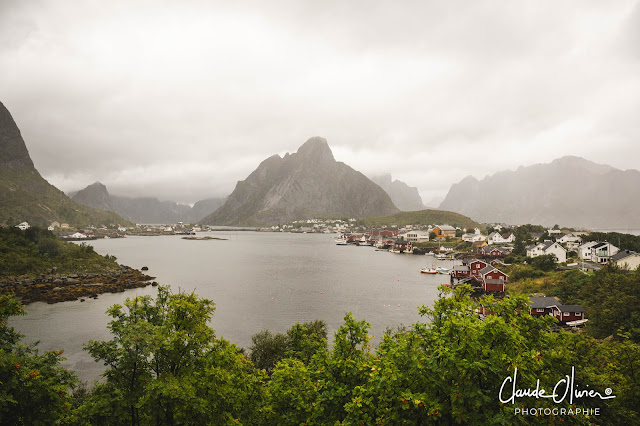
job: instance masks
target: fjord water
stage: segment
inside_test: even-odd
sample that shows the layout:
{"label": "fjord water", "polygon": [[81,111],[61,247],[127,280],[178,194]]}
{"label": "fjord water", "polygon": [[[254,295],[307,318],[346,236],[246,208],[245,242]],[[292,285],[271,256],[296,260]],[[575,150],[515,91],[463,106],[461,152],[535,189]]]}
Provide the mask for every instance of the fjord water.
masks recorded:
{"label": "fjord water", "polygon": [[[437,285],[448,282],[448,276],[420,274],[420,268],[439,264],[451,268],[452,261],[437,261],[431,256],[406,255],[377,251],[371,247],[337,246],[333,241],[334,235],[249,232],[198,233],[228,239],[203,241],[185,240],[178,236],[134,237],[91,241],[97,253],[115,255],[120,263],[139,269],[145,265],[160,284],[171,285],[172,291],[192,291],[215,302],[216,308],[211,324],[218,335],[248,350],[253,334],[266,328],[274,332],[284,332],[294,323],[319,319],[326,320],[331,334],[339,327],[346,312],[352,312],[357,319],[365,319],[372,325],[370,333],[378,338],[387,327],[412,324],[420,319],[417,307],[423,304],[431,305],[438,295]],[[94,361],[81,347],[90,340],[109,339],[107,307],[138,295],[156,295],[157,288],[149,286],[121,293],[100,295],[97,300],[66,302],[51,305],[39,302],[26,306],[27,316],[14,318],[9,322],[30,341],[40,340],[41,349],[65,349],[65,366],[76,371],[82,380],[92,382],[105,368]]]}

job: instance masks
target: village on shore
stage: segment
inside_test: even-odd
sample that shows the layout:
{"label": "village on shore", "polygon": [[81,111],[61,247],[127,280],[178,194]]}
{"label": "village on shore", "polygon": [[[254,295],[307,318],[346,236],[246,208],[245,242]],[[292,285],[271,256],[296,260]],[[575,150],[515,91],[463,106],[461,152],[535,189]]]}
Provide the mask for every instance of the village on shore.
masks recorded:
{"label": "village on shore", "polygon": [[[499,268],[509,265],[508,261],[514,250],[516,239],[514,228],[504,224],[488,224],[485,229],[456,227],[445,224],[431,225],[412,225],[369,228],[354,218],[346,219],[309,219],[266,228],[229,228],[224,230],[275,232],[338,234],[334,244],[370,247],[396,254],[429,255],[439,260],[453,260],[452,268],[424,268],[421,272],[429,274],[446,274],[450,276],[450,285],[469,284],[477,294],[491,294],[498,299],[505,297],[509,276]],[[589,232],[561,229],[557,226],[540,232],[529,232],[528,239],[534,242],[526,247],[526,258],[533,259],[540,256],[554,256],[557,270],[571,270],[596,271],[606,264],[613,264],[623,268],[636,269],[640,264],[640,253],[622,249],[607,241],[582,241]],[[47,228],[61,239],[69,241],[84,241],[102,238],[123,238],[127,236],[194,235],[200,232],[219,230],[221,228],[180,223],[159,225],[138,225],[127,227],[89,226],[83,229],[73,229],[68,224],[54,222]],[[550,315],[556,318],[561,326],[575,330],[586,323],[585,310],[581,305],[564,305],[555,298],[536,294],[530,296],[530,313],[535,316]],[[26,222],[22,222],[15,227],[26,231],[31,226]],[[490,311],[481,305],[479,315],[490,315]]]}

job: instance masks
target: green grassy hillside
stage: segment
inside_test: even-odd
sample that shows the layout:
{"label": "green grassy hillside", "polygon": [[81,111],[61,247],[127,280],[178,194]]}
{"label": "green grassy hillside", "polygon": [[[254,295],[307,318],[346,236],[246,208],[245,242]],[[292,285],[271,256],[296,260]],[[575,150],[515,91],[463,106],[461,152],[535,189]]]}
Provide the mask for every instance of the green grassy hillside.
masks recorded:
{"label": "green grassy hillside", "polygon": [[71,200],[62,192],[46,181],[35,169],[25,168],[16,169],[0,168],[0,223],[11,224],[26,221],[32,225],[47,226],[53,221],[66,222],[73,226],[98,225],[129,225],[130,223],[115,213],[91,208],[79,204]]}
{"label": "green grassy hillside", "polygon": [[457,213],[447,211],[426,209],[418,211],[406,212],[399,213],[389,216],[369,218],[361,220],[368,227],[376,227],[397,225],[401,226],[410,224],[415,225],[446,224],[456,227],[467,228],[473,228],[477,227],[483,230],[484,226],[467,217]]}

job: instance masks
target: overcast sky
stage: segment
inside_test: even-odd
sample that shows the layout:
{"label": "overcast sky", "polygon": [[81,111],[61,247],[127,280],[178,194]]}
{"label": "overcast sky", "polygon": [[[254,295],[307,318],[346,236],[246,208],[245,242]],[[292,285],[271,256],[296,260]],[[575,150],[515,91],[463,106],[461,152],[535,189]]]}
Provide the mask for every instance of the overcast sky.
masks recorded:
{"label": "overcast sky", "polygon": [[52,183],[67,192],[100,180],[116,195],[147,195],[184,202],[228,194],[265,158],[275,153],[293,152],[312,135],[326,137],[337,159],[368,175],[387,173],[419,189],[424,201],[445,196],[450,186],[470,174],[480,178],[498,171],[552,160],[564,155],[575,155],[623,169],[640,167],[640,1],[284,1],[130,1],[0,0],[0,98],[18,123],[37,169]]}

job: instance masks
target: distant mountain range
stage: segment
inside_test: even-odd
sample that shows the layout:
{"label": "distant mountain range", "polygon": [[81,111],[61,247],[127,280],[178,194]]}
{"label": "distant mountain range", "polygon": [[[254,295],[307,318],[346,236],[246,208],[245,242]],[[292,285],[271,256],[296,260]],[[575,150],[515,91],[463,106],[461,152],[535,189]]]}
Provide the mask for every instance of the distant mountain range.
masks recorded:
{"label": "distant mountain range", "polygon": [[548,163],[519,168],[515,171],[503,171],[479,180],[470,176],[453,185],[439,209],[451,210],[471,217],[482,222],[502,222],[510,224],[540,224],[548,226],[555,225],[615,230],[640,229],[640,172],[636,170],[623,171],[607,165],[597,164],[579,157],[567,156]]}
{"label": "distant mountain range", "polygon": [[390,174],[383,175],[370,177],[371,180],[382,188],[390,197],[395,206],[397,207],[402,211],[416,211],[426,209],[416,187],[412,187],[401,181],[397,180],[393,180]]}
{"label": "distant mountain range", "polygon": [[6,107],[0,102],[0,223],[13,223],[26,221],[33,225],[48,226],[51,222],[56,221],[74,226],[109,224],[130,224],[125,219],[112,212],[101,211],[83,206],[71,200],[61,191],[46,181],[35,168],[19,129]]}
{"label": "distant mountain range", "polygon": [[77,192],[72,196],[72,200],[89,207],[115,212],[135,223],[154,224],[159,224],[183,222],[188,223],[198,223],[206,216],[210,214],[224,203],[224,198],[213,198],[200,201],[191,206],[170,201],[161,201],[156,198],[148,197],[140,197],[132,198],[110,195],[106,186],[99,182],[97,182]]}
{"label": "distant mountain range", "polygon": [[361,173],[356,171],[344,163],[335,161],[331,149],[324,138],[314,137],[305,142],[294,155],[288,153],[283,157],[276,155],[267,158],[243,181],[238,182],[235,189],[223,206],[202,221],[203,224],[216,225],[234,225],[257,226],[282,224],[295,220],[319,217],[365,217],[390,215],[399,211],[385,191]]}

